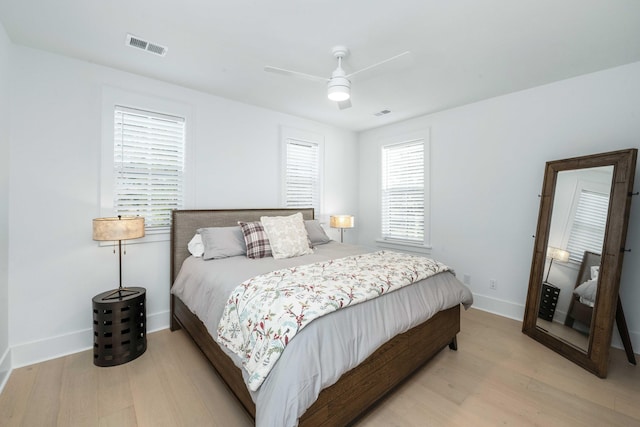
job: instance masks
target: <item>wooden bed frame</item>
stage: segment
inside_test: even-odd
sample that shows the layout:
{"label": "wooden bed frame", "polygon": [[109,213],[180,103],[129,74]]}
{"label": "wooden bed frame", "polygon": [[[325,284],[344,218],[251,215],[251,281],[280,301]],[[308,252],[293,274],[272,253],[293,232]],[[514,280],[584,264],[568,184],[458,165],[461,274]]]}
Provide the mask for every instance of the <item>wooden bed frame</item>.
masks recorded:
{"label": "wooden bed frame", "polygon": [[[448,345],[453,350],[457,349],[456,335],[460,329],[460,304],[452,308],[440,312],[425,322],[387,342],[360,365],[343,375],[338,382],[322,391],[316,401],[299,420],[299,426],[333,426],[350,424],[358,418],[370,407]],[[241,209],[237,210],[175,210],[172,215],[171,248],[171,287],[183,262],[190,255],[186,246],[198,228],[218,226],[234,226],[239,221],[257,221],[262,216],[279,216],[302,212],[305,219],[314,219],[313,209]],[[249,414],[255,419],[255,406],[243,380],[241,372],[211,337],[203,324],[178,297],[171,295],[171,330],[183,329],[190,335]]]}

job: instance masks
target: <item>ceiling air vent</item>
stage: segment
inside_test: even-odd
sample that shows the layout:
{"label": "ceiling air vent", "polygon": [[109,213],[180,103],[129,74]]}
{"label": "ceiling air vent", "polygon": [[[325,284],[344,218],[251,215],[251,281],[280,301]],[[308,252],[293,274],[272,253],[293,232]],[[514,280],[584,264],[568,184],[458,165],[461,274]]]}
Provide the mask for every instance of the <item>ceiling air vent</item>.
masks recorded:
{"label": "ceiling air vent", "polygon": [[162,56],[166,56],[167,48],[158,44],[153,43],[127,33],[126,45],[134,48],[141,49],[154,54]]}

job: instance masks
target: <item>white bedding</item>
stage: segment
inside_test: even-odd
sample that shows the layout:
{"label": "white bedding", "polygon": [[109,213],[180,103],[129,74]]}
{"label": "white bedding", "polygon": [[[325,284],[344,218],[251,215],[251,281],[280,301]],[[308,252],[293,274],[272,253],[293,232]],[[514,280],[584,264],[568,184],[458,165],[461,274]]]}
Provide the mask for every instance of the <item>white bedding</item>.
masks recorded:
{"label": "white bedding", "polygon": [[591,279],[583,283],[574,289],[573,293],[579,296],[579,301],[584,304],[594,308],[595,304],[597,289],[597,285],[598,281],[597,276],[595,279]]}
{"label": "white bedding", "polygon": [[[446,272],[372,300],[332,313],[312,322],[293,339],[258,391],[250,393],[256,405],[256,426],[296,426],[298,419],[317,398],[321,390],[335,383],[341,375],[358,365],[386,341],[423,322],[438,312],[461,303],[467,308],[472,304],[472,293],[450,273]],[[367,252],[364,248],[334,242],[316,247],[315,253],[296,258],[278,259],[271,258],[249,259],[243,256],[207,261],[193,257],[186,259],[177,277],[172,290],[202,321],[212,336],[217,342],[217,327],[228,297],[238,284],[256,275],[287,267],[312,263]],[[243,366],[237,356],[221,345],[221,347],[239,368]],[[245,382],[248,374],[243,370]]]}

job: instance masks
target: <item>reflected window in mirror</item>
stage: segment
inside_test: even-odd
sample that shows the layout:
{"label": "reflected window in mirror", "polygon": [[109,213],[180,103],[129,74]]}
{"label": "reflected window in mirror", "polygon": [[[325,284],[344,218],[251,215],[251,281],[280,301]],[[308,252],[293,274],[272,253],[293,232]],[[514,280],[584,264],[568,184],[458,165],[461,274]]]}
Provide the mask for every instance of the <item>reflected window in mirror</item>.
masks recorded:
{"label": "reflected window in mirror", "polygon": [[566,248],[571,254],[570,259],[579,265],[582,261],[584,251],[590,251],[600,253],[604,239],[609,204],[611,185],[613,173],[613,166],[599,167],[576,171],[564,171],[559,174],[559,179],[576,180],[571,212],[562,240],[566,243]]}

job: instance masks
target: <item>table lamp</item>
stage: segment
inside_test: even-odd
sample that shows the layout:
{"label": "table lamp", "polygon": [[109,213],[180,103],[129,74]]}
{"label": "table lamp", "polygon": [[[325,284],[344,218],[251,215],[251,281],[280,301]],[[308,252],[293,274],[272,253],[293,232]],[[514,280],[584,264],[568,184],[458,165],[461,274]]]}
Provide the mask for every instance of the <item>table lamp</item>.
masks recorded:
{"label": "table lamp", "polygon": [[119,215],[116,217],[106,217],[93,219],[93,240],[100,241],[118,241],[119,259],[119,288],[103,299],[111,299],[120,298],[136,294],[138,291],[122,287],[122,241],[144,237],[145,233],[144,222],[144,217],[124,216]]}
{"label": "table lamp", "polygon": [[335,228],[339,228],[341,233],[340,234],[341,239],[340,242],[343,243],[343,233],[345,228],[354,228],[354,217],[350,215],[331,215],[330,218],[330,227]]}
{"label": "table lamp", "polygon": [[552,264],[555,259],[561,262],[567,262],[569,259],[570,253],[567,251],[556,247],[548,246],[546,256],[551,259],[545,280],[543,281],[548,283],[548,279]]}

